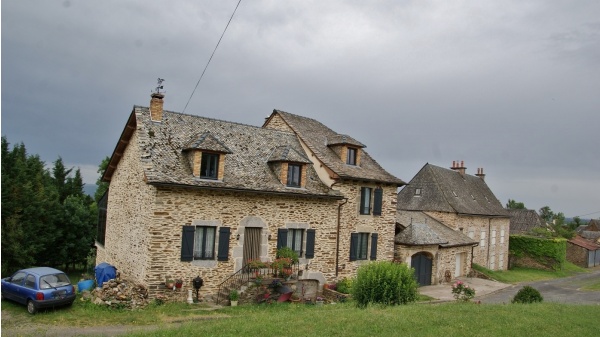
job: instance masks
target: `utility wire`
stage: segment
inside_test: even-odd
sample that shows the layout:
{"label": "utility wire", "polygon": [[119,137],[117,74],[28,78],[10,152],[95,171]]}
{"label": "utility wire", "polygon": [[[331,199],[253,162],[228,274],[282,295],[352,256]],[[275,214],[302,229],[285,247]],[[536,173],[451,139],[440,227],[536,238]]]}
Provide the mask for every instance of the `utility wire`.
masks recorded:
{"label": "utility wire", "polygon": [[600,213],[600,211],[596,211],[596,212],[589,213],[581,215],[579,215],[576,217],[581,217],[594,214],[599,213]]}
{"label": "utility wire", "polygon": [[211,55],[200,77],[185,106],[182,112],[183,113],[184,113],[196,90],[208,67],[221,41],[228,27],[232,20],[234,15],[242,0],[239,0],[228,22]]}

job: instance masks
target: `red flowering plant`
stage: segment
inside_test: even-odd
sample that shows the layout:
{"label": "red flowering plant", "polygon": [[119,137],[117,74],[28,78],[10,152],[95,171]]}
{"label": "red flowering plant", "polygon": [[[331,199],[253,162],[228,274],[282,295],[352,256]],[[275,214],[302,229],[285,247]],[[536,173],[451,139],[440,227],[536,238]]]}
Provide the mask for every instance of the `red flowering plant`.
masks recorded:
{"label": "red flowering plant", "polygon": [[454,297],[457,301],[462,301],[467,302],[471,300],[475,295],[475,289],[465,284],[461,281],[458,281],[452,285],[452,293]]}

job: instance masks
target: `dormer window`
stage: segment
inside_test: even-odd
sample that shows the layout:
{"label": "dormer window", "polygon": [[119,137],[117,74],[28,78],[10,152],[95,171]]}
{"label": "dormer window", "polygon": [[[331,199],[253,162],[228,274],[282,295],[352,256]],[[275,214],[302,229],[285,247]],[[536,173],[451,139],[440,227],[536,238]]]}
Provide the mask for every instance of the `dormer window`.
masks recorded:
{"label": "dormer window", "polygon": [[350,147],[347,148],[346,164],[351,165],[356,165],[357,163],[357,153],[358,149]]}
{"label": "dormer window", "polygon": [[202,154],[200,172],[200,178],[207,179],[214,179],[214,180],[218,179],[219,165],[219,154],[212,153],[208,153],[204,152]]}
{"label": "dormer window", "polygon": [[218,180],[222,180],[224,175],[225,159],[226,155],[232,153],[227,147],[214,136],[208,132],[206,132],[201,135],[195,137],[182,149],[190,165],[191,171],[194,177],[198,177],[202,179]]}
{"label": "dormer window", "polygon": [[301,187],[302,177],[302,165],[298,164],[296,164],[288,163],[287,178],[287,184],[285,184],[289,187]]}

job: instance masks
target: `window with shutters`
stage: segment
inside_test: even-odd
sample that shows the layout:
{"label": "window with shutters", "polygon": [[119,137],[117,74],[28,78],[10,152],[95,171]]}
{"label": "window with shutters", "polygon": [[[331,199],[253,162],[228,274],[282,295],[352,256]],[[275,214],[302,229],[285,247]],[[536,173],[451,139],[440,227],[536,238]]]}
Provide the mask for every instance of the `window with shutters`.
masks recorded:
{"label": "window with shutters", "polygon": [[[306,228],[309,226],[307,225],[301,224],[302,228],[295,227],[293,228],[278,228],[277,249],[288,247],[298,253],[299,258],[311,259],[314,258],[315,244],[315,229]],[[298,226],[297,224],[292,226]]]}
{"label": "window with shutters", "polygon": [[195,260],[210,260],[214,259],[215,238],[216,228],[207,226],[196,226],[194,234],[194,248],[193,255]]}
{"label": "window with shutters", "polygon": [[[350,244],[350,261],[361,260],[376,260],[377,256],[377,247],[378,233],[370,233],[360,232],[358,233],[351,233]],[[370,256],[369,253],[369,248],[370,250]]]}
{"label": "window with shutters", "polygon": [[372,214],[378,216],[382,215],[383,193],[383,189],[379,187],[374,189],[370,187],[361,187],[361,191],[360,208],[359,213],[362,215],[368,215]]}
{"label": "window with shutters", "polygon": [[287,238],[287,247],[291,248],[293,250],[297,253],[299,257],[303,257],[303,246],[304,230],[302,229],[288,229]]}
{"label": "window with shutters", "polygon": [[203,152],[202,154],[200,172],[200,178],[209,179],[218,179],[219,154]]}

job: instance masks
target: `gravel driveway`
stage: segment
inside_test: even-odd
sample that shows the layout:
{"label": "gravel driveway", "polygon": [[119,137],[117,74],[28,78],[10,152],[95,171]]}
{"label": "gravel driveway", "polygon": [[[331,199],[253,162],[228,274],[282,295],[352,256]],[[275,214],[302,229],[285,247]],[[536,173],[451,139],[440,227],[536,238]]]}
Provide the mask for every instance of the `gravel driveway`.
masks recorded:
{"label": "gravel driveway", "polygon": [[600,280],[600,268],[596,267],[592,272],[579,274],[570,277],[557,279],[523,283],[500,290],[494,293],[482,296],[476,298],[483,303],[510,303],[515,294],[525,285],[531,286],[539,291],[543,297],[545,302],[550,302],[579,304],[600,305],[600,290],[592,291],[581,290],[581,288],[588,284]]}

